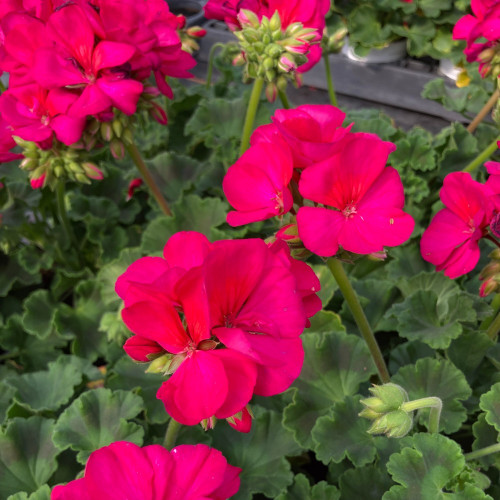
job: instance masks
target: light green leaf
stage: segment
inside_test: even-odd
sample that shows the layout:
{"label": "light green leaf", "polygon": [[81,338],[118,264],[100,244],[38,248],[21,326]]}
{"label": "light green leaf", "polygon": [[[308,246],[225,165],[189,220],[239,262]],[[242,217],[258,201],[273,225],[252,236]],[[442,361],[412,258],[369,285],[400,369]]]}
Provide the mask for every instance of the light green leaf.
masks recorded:
{"label": "light green leaf", "polygon": [[138,424],[126,421],[138,415],[143,410],[143,402],[141,397],[125,391],[112,391],[108,389],[101,388],[85,392],[70,405],[60,416],[55,427],[53,439],[55,445],[61,450],[69,448],[78,452],[77,460],[84,465],[88,457],[92,452],[115,441],[126,440],[142,446],[144,430]]}
{"label": "light green leaf", "polygon": [[312,267],[319,280],[320,280],[321,288],[320,292],[317,294],[322,301],[323,307],[326,307],[332,298],[336,290],[338,289],[338,285],[333,277],[331,273],[326,265],[314,265],[310,267]]}
{"label": "light green leaf", "polygon": [[51,439],[54,428],[54,420],[35,416],[27,419],[16,418],[11,421],[5,430],[0,430],[0,498],[6,498],[10,495],[21,491],[32,493],[47,482],[57,468],[56,456],[60,453],[54,446]]}
{"label": "light green leaf", "polygon": [[283,425],[292,431],[297,442],[302,446],[310,448],[312,444],[311,431],[318,417],[325,415],[334,402],[343,402],[345,397],[356,394],[361,383],[368,381],[371,375],[375,374],[375,368],[367,347],[361,338],[341,332],[329,332],[321,335],[317,334],[307,334],[302,337],[305,354],[305,359],[300,377],[293,383],[294,395],[292,403],[285,408]]}
{"label": "light green leaf", "polygon": [[368,420],[357,416],[363,407],[360,402],[361,396],[346,397],[344,401],[335,404],[330,414],[320,417],[316,422],[312,431],[312,436],[314,444],[313,448],[318,459],[327,464],[332,460],[338,463],[346,457],[357,467],[365,465],[373,461],[376,454],[374,439],[367,431],[371,424]]}
{"label": "light green leaf", "polygon": [[392,455],[387,465],[388,470],[394,480],[403,486],[393,486],[382,498],[386,500],[430,499],[436,500],[448,498],[443,492],[443,488],[463,470],[465,462],[460,446],[455,442],[439,434],[430,434],[420,433],[405,439],[406,447],[400,452]]}
{"label": "light green leaf", "polygon": [[293,474],[290,469],[290,464],[285,457],[297,455],[302,450],[295,442],[290,432],[283,428],[281,424],[281,416],[274,412],[266,411],[256,416],[253,422],[251,431],[247,434],[236,432],[225,425],[218,424],[213,432],[213,447],[221,451],[231,465],[242,467],[240,491],[233,498],[237,500],[250,500],[253,493],[261,493],[273,499],[293,482]]}
{"label": "light green leaf", "polygon": [[[468,399],[472,392],[462,372],[455,367],[450,361],[427,358],[422,358],[417,361],[415,365],[404,366],[392,377],[391,381],[401,386],[408,392],[410,400],[418,399],[431,396],[437,396],[442,400],[443,406],[440,422],[440,429],[447,433],[451,433],[458,430],[467,417],[465,408],[460,401]],[[428,426],[429,409],[418,410],[417,420],[421,425]]]}
{"label": "light green leaf", "polygon": [[73,356],[62,356],[56,361],[48,364],[48,370],[29,373],[20,376],[7,379],[5,383],[16,390],[15,398],[18,403],[33,411],[38,412],[46,410],[54,411],[64,404],[68,402],[74,392],[74,387],[82,381],[82,374],[78,364]]}

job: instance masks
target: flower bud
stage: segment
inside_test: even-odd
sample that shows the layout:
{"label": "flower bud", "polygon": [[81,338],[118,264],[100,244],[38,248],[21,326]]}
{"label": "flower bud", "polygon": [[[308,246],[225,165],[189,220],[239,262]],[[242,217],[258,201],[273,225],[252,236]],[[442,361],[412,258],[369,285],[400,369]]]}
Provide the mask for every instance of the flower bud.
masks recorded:
{"label": "flower bud", "polygon": [[108,142],[112,140],[113,136],[113,130],[112,126],[110,122],[102,122],[100,126],[100,130],[101,136],[104,140]]}
{"label": "flower bud", "polygon": [[272,31],[279,30],[281,30],[282,25],[281,23],[281,19],[278,10],[276,10],[273,15],[269,21],[269,26]]}
{"label": "flower bud", "polygon": [[207,33],[207,31],[198,26],[192,26],[187,29],[186,32],[188,36],[196,38],[200,38],[204,37]]}
{"label": "flower bud", "polygon": [[370,409],[378,413],[383,413],[399,409],[403,403],[408,401],[408,393],[401,387],[393,383],[389,383],[378,386],[374,386],[369,389],[373,396],[362,400],[361,403]]}
{"label": "flower bud", "polygon": [[45,183],[46,175],[45,173],[40,176],[41,177],[31,178],[30,181],[31,187],[34,189],[38,189],[43,187]]}
{"label": "flower bud", "polygon": [[295,62],[290,55],[284,55],[280,58],[278,66],[280,70],[284,71],[286,73],[290,72],[296,69],[297,66],[296,66]]}
{"label": "flower bud", "polygon": [[200,422],[201,427],[206,431],[209,429],[213,429],[215,427],[217,420],[215,416],[212,416],[212,417],[205,419]]}
{"label": "flower bud", "polygon": [[115,136],[119,138],[121,135],[123,130],[123,126],[120,120],[118,119],[116,119],[111,122],[112,128],[113,131]]}
{"label": "flower bud", "polygon": [[250,10],[246,9],[241,9],[236,17],[243,28],[250,26],[254,28],[258,28],[260,24],[258,16]]}
{"label": "flower bud", "polygon": [[499,284],[498,283],[493,277],[487,279],[482,283],[480,287],[479,292],[480,297],[485,297],[487,296],[498,289]]}
{"label": "flower bud", "polygon": [[266,86],[265,93],[267,100],[271,103],[275,101],[277,96],[277,88],[275,83],[273,82],[269,82]]}
{"label": "flower bud", "polygon": [[371,434],[385,434],[387,437],[398,438],[404,437],[412,428],[413,424],[413,414],[410,414],[402,410],[397,410],[385,414],[375,420],[367,432]]}
{"label": "flower bud", "polygon": [[110,144],[110,149],[111,153],[115,159],[121,159],[124,157],[125,153],[124,145],[123,145],[122,141],[121,141],[117,139],[113,139]]}
{"label": "flower bud", "polygon": [[81,165],[84,171],[87,176],[88,177],[95,180],[102,180],[104,176],[102,171],[94,164],[90,162],[85,162]]}
{"label": "flower bud", "polygon": [[146,373],[153,373],[162,374],[166,372],[167,368],[170,364],[174,355],[169,353],[166,353],[154,359],[150,364],[146,370]]}

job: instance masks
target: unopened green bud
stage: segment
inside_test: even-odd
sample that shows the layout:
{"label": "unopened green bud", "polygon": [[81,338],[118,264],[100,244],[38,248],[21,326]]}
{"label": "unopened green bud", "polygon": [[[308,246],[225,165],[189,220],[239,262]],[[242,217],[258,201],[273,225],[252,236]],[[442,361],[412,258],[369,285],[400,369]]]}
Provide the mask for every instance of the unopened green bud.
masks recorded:
{"label": "unopened green bud", "polygon": [[367,407],[366,406],[358,415],[361,417],[373,420],[380,418],[382,415],[379,413]]}
{"label": "unopened green bud", "polygon": [[132,144],[133,142],[133,134],[131,130],[132,129],[126,128],[128,129],[125,129],[122,135],[122,141],[127,144]]}
{"label": "unopened green bud", "polygon": [[269,21],[269,26],[272,31],[277,30],[281,30],[281,19],[278,11],[276,10],[273,15]]}
{"label": "unopened green bud", "polygon": [[270,82],[272,82],[276,77],[276,72],[273,70],[266,70],[265,73],[266,79]]}
{"label": "unopened green bud", "polygon": [[65,174],[65,170],[62,166],[58,165],[56,165],[53,169],[54,174],[56,178],[60,178],[64,176]]}
{"label": "unopened green bud", "polygon": [[166,369],[171,362],[174,355],[167,353],[158,357],[152,361],[146,371],[146,373],[165,373]]}
{"label": "unopened green bud", "polygon": [[48,167],[44,164],[38,167],[31,172],[30,177],[31,178],[37,179],[41,177],[45,174],[46,174],[47,168]]}
{"label": "unopened green bud", "polygon": [[403,403],[408,401],[408,394],[403,388],[398,385],[391,383],[382,385],[374,386],[369,389],[373,396],[361,401],[364,405],[377,412],[381,413],[399,409]]}
{"label": "unopened green bud", "polygon": [[500,260],[500,248],[495,248],[488,256],[489,258],[495,260]]}
{"label": "unopened green bud", "polygon": [[20,166],[20,168],[24,170],[30,170],[36,169],[39,163],[37,159],[31,158],[25,158],[21,161]]}
{"label": "unopened green bud", "polygon": [[271,44],[266,47],[265,52],[267,54],[271,57],[274,58],[278,58],[281,54],[283,52],[283,48],[280,45],[276,44]]}
{"label": "unopened green bud", "polygon": [[269,58],[264,59],[263,63],[262,64],[263,68],[267,70],[272,69],[273,69],[274,65],[274,61],[273,59],[268,57]]}
{"label": "unopened green bud", "polygon": [[121,121],[119,120],[121,119],[114,119],[112,123],[112,127],[113,131],[116,136],[116,137],[120,138],[123,130],[123,126]]}
{"label": "unopened green bud", "polygon": [[100,132],[103,139],[108,142],[112,140],[114,133],[113,135],[113,130],[112,126],[110,122],[102,122],[100,128]]}
{"label": "unopened green bud", "polygon": [[271,36],[267,33],[262,36],[262,43],[266,45],[266,46],[272,42],[273,41]]}
{"label": "unopened green bud", "polygon": [[405,436],[411,429],[413,425],[413,416],[402,410],[397,410],[392,412],[385,414],[373,422],[372,426],[368,429],[368,433],[373,434],[384,434],[392,438],[400,438]]}
{"label": "unopened green bud", "polygon": [[93,119],[87,124],[86,129],[86,131],[91,134],[93,135],[97,133],[99,131],[101,124],[98,120],[94,119]]}
{"label": "unopened green bud", "polygon": [[77,181],[84,184],[90,184],[91,182],[87,176],[85,174],[81,173],[75,173],[75,175],[74,176]]}
{"label": "unopened green bud", "polygon": [[66,163],[66,165],[67,169],[76,174],[79,173],[83,173],[83,170],[79,163],[78,163],[74,161],[70,161]]}

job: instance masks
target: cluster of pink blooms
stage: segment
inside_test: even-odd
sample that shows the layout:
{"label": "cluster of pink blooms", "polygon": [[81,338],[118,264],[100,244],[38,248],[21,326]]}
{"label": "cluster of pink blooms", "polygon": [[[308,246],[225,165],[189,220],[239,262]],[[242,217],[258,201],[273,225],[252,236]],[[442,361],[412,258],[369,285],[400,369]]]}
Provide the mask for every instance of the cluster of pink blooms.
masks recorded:
{"label": "cluster of pink blooms", "polygon": [[259,127],[252,136],[250,149],[228,170],[223,182],[224,193],[235,211],[229,213],[227,219],[229,225],[236,226],[275,217],[281,218],[288,213],[296,214],[298,234],[305,247],[315,254],[326,257],[335,255],[340,248],[358,254],[369,254],[383,251],[384,247],[400,245],[410,237],[414,226],[413,218],[403,211],[404,197],[403,187],[398,171],[386,165],[389,154],[395,150],[395,145],[382,140],[374,134],[350,132],[351,126],[342,127],[346,114],[331,105],[304,105],[293,109],[276,111],[271,124]]}
{"label": "cluster of pink blooms", "polygon": [[84,477],[54,488],[51,495],[51,500],[207,500],[224,500],[231,497],[238,491],[240,484],[239,476],[241,469],[228,464],[225,458],[219,451],[202,444],[178,446],[170,451],[159,445],[151,445],[142,448],[130,442],[116,442],[92,453],[86,465]]}
{"label": "cluster of pink blooms", "polygon": [[479,71],[483,77],[489,74],[492,69],[492,62],[498,63],[498,61],[492,61],[495,56],[498,43],[500,39],[500,0],[471,0],[471,6],[473,14],[469,14],[462,17],[456,24],[453,31],[453,38],[456,39],[466,40],[466,48],[464,51],[468,62],[479,62]]}
{"label": "cluster of pink blooms", "polygon": [[232,426],[243,433],[250,430],[251,416],[246,406],[254,394],[265,396],[275,395],[287,389],[300,373],[304,355],[300,336],[310,317],[321,309],[321,302],[315,293],[321,288],[316,275],[307,264],[292,259],[286,243],[278,242],[269,246],[261,239],[210,241],[203,235],[195,232],[181,232],[171,237],[164,248],[163,257],[144,257],[133,263],[116,283],[116,291],[124,301],[123,321],[134,334],[125,344],[124,349],[130,357],[139,362],[160,361],[163,373],[173,375],[160,386],[157,397],[162,400],[168,413],[177,421],[186,425],[202,424],[207,428],[213,427],[216,419],[227,419]]}
{"label": "cluster of pink blooms", "polygon": [[[173,93],[165,79],[167,76],[188,77],[195,62],[191,55],[182,50],[178,31],[185,20],[172,14],[164,0],[10,0],[0,5],[0,71],[9,72],[9,89],[0,96],[0,161],[16,158],[7,152],[15,145],[12,136],[35,142],[43,149],[49,149],[54,138],[67,145],[75,144],[81,137],[89,115],[105,122],[113,119],[114,107],[127,115],[135,114],[140,97],[145,94],[149,98],[161,94],[171,98]],[[165,112],[155,103],[155,116],[166,123]],[[156,86],[146,83],[151,74],[155,76]]]}
{"label": "cluster of pink blooms", "polygon": [[[441,200],[446,207],[437,213],[424,233],[421,242],[421,252],[424,259],[435,265],[438,271],[443,270],[445,275],[451,278],[456,278],[470,272],[478,263],[480,256],[479,239],[490,236],[487,228],[491,228],[493,235],[500,237],[499,230],[495,227],[498,223],[498,213],[500,209],[500,163],[490,161],[485,164],[490,176],[484,185],[472,179],[469,173],[461,172],[454,172],[447,175],[440,193]],[[481,295],[485,295],[482,289]]]}
{"label": "cluster of pink blooms", "polygon": [[330,0],[310,0],[306,1],[300,0],[209,0],[205,7],[205,16],[209,19],[223,20],[233,32],[242,29],[240,14],[242,10],[248,10],[256,14],[259,19],[265,16],[271,18],[276,11],[280,14],[282,31],[294,23],[301,23],[304,28],[316,29],[316,36],[314,40],[304,40],[293,49],[307,56],[307,62],[298,68],[298,72],[306,72],[321,59],[321,47],[317,42],[321,40],[325,26],[325,17],[330,9]]}

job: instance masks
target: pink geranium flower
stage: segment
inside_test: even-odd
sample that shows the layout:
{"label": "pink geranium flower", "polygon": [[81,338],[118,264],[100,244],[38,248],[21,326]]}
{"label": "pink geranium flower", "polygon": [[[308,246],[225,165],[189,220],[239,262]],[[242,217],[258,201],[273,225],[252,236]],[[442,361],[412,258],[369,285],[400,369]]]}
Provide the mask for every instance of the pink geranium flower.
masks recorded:
{"label": "pink geranium flower", "polygon": [[132,45],[106,40],[95,42],[97,33],[81,7],[69,3],[50,16],[47,26],[47,35],[51,37],[56,44],[54,48],[42,48],[35,53],[34,75],[38,83],[45,88],[72,87],[82,89],[82,93],[70,109],[70,114],[74,116],[83,116],[100,113],[114,106],[126,114],[131,114],[135,112],[138,99],[144,87],[139,81],[131,79],[126,64],[135,53],[136,49]]}
{"label": "pink geranium flower", "polygon": [[73,117],[66,115],[77,98],[76,94],[64,89],[55,89],[48,91],[35,84],[25,86],[10,88],[0,96],[0,112],[5,120],[10,124],[12,135],[17,136],[27,141],[38,142],[41,146],[45,142],[51,142],[53,134],[64,144],[71,145],[80,139],[84,129],[86,121],[85,117]]}
{"label": "pink geranium flower", "polygon": [[326,160],[308,167],[302,173],[299,185],[300,193],[306,198],[327,207],[317,207],[305,206],[300,208],[297,215],[298,230],[305,247],[320,256],[332,256],[336,254],[340,246],[345,250],[359,254],[367,254],[382,251],[384,247],[400,245],[410,237],[414,224],[413,218],[403,211],[404,201],[403,185],[397,171],[391,167],[385,167],[388,156],[395,148],[394,144],[382,141],[376,135],[361,133],[352,134],[346,140],[342,150]]}
{"label": "pink geranium flower", "polygon": [[303,105],[293,109],[277,110],[272,118],[274,124],[291,149],[294,160],[294,167],[303,168],[313,163],[317,163],[331,156],[342,147],[342,139],[348,134],[351,127],[341,128],[346,116],[340,109],[330,105]]}
{"label": "pink geranium flower", "polygon": [[23,155],[11,152],[10,150],[14,148],[17,145],[12,137],[12,132],[7,122],[0,116],[0,162],[9,162],[14,160],[23,158]]}
{"label": "pink geranium flower", "polygon": [[470,272],[476,265],[480,257],[479,240],[486,234],[494,212],[495,201],[492,197],[497,193],[497,175],[492,179],[487,187],[471,178],[470,173],[460,172],[453,172],[445,177],[440,195],[442,201],[446,207],[437,213],[421,237],[421,253],[423,258],[436,266],[437,271],[444,270],[444,274],[451,278],[456,278]]}
{"label": "pink geranium flower", "polygon": [[282,147],[278,144],[260,143],[253,146],[233,165],[229,169],[223,181],[223,190],[229,202],[236,210],[229,213],[226,221],[232,226],[239,226],[248,223],[283,215],[289,211],[293,203],[292,195],[288,187],[293,173],[293,165],[291,153],[286,146]]}
{"label": "pink geranium flower", "polygon": [[173,374],[160,388],[157,395],[164,403],[169,414],[179,422],[190,425],[215,418],[228,418],[239,430],[248,429],[244,410],[253,394],[272,395],[284,391],[300,373],[303,357],[302,343],[299,337],[312,310],[310,304],[314,290],[299,292],[299,288],[319,288],[319,284],[302,268],[293,270],[290,262],[259,240],[220,241],[212,244],[201,234],[188,232],[175,234],[165,245],[164,257],[146,257],[135,262],[117,281],[116,291],[124,300],[123,319],[134,334],[125,344],[125,350],[135,360],[144,362],[166,353],[169,361],[165,371]]}
{"label": "pink geranium flower", "polygon": [[211,500],[221,500],[229,498],[238,491],[240,483],[239,475],[242,469],[228,464],[221,452],[202,444],[177,446],[170,451],[159,445],[146,446],[142,448],[132,443],[120,441],[99,449],[91,454],[86,465],[84,476],[65,485],[56,486],[52,491],[51,500],[194,500],[202,499]]}
{"label": "pink geranium flower", "polygon": [[496,0],[471,0],[472,15],[468,14],[459,19],[453,30],[453,38],[466,40],[467,46],[464,51],[468,62],[478,61],[480,74],[484,77],[490,72],[492,60],[495,54],[495,48],[500,38],[500,3]]}

